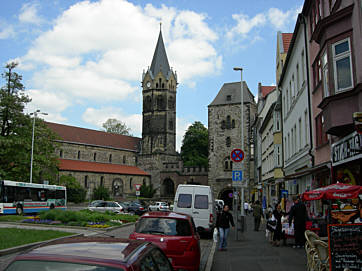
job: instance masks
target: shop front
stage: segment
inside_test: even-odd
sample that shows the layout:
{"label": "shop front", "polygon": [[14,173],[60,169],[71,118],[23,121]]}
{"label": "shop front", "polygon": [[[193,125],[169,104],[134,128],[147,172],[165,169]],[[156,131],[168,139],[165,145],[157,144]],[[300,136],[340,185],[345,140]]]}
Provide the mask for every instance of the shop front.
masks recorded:
{"label": "shop front", "polygon": [[356,132],[354,132],[349,135],[334,143],[331,148],[331,157],[333,177],[333,183],[339,182],[354,185],[362,185],[362,177],[361,173],[362,161],[362,135]]}

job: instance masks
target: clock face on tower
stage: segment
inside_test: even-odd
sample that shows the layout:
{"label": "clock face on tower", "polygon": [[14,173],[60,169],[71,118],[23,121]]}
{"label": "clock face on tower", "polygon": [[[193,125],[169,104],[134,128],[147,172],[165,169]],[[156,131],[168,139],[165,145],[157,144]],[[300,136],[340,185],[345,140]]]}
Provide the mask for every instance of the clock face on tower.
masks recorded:
{"label": "clock face on tower", "polygon": [[151,82],[147,82],[146,86],[149,88],[151,87]]}

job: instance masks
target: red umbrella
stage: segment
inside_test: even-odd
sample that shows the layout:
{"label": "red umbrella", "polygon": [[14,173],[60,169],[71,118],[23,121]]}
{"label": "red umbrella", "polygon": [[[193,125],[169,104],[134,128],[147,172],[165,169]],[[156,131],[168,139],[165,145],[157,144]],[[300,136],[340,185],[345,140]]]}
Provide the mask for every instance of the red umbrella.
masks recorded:
{"label": "red umbrella", "polygon": [[348,199],[357,198],[361,193],[362,195],[362,186],[356,185],[352,185],[340,183],[336,183],[328,186],[319,188],[311,191],[305,192],[304,192],[302,196],[303,200],[310,201],[310,200],[327,199]]}

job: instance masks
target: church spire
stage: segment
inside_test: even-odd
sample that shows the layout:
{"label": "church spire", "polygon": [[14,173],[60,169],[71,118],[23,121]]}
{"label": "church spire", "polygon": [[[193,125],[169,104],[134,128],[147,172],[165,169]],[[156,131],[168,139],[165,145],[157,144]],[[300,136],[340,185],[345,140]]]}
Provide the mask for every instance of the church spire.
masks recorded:
{"label": "church spire", "polygon": [[150,69],[152,72],[153,76],[155,76],[161,71],[164,77],[167,78],[168,73],[170,70],[170,68],[165,48],[163,40],[161,28],[161,23],[160,25],[160,31],[155,51],[153,57]]}

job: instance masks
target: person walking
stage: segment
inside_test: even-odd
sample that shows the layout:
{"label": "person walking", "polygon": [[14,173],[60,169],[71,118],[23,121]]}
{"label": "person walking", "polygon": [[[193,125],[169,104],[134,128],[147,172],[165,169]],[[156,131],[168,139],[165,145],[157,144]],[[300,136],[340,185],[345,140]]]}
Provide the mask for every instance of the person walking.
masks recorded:
{"label": "person walking", "polygon": [[245,215],[247,215],[249,210],[249,205],[247,201],[244,202],[244,207]]}
{"label": "person walking", "polygon": [[292,248],[300,248],[304,246],[305,242],[305,238],[304,233],[306,229],[306,222],[308,217],[307,212],[306,206],[303,204],[298,196],[294,196],[293,198],[294,204],[291,208],[290,212],[289,213],[289,225],[290,227],[293,220],[294,224],[294,228],[295,244]]}
{"label": "person walking", "polygon": [[223,211],[217,215],[216,227],[218,228],[219,234],[219,246],[218,250],[221,251],[226,251],[227,249],[227,241],[228,235],[230,228],[230,223],[233,229],[235,227],[234,222],[232,214],[229,211],[229,206],[224,204]]}
{"label": "person walking", "polygon": [[283,214],[281,209],[281,205],[279,204],[277,204],[275,210],[273,211],[273,215],[276,221],[276,227],[274,231],[273,238],[273,245],[275,246],[279,246],[280,244],[280,240],[283,239],[281,218],[282,218]]}
{"label": "person walking", "polygon": [[257,200],[253,206],[254,225],[254,231],[259,231],[260,224],[262,215],[262,208],[259,201]]}

